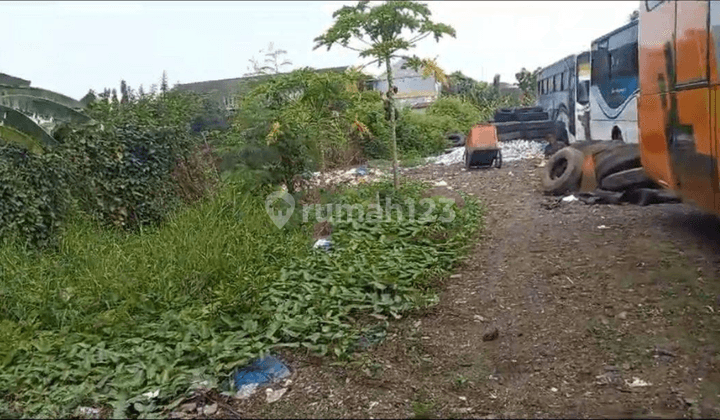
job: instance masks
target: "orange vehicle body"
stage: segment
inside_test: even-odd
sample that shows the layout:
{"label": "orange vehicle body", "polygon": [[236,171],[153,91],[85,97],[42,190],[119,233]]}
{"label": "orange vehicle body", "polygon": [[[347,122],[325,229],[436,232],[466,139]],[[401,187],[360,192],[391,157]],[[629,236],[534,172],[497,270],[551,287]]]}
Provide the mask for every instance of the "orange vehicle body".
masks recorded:
{"label": "orange vehicle body", "polygon": [[639,40],[639,65],[640,93],[638,107],[641,161],[646,173],[663,187],[676,191],[683,200],[720,215],[720,191],[717,160],[720,149],[720,132],[718,126],[718,114],[720,110],[720,77],[718,69],[718,59],[720,35],[720,2],[700,1],[642,1],[640,5]]}

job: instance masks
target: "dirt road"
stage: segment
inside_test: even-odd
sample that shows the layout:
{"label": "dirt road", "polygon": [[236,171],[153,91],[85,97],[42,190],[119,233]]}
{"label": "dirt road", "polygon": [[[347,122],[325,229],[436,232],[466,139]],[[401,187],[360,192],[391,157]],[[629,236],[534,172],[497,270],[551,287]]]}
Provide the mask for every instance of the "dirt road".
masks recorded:
{"label": "dirt road", "polygon": [[720,222],[683,204],[664,204],[652,206],[589,206],[578,202],[555,205],[555,200],[541,194],[536,160],[508,163],[503,169],[461,171],[460,165],[422,167],[406,174],[422,179],[445,180],[450,186],[481,198],[487,207],[485,235],[466,262],[443,286],[439,306],[393,323],[387,339],[363,355],[362,361],[352,366],[336,366],[328,359],[293,357],[289,362],[296,372],[288,392],[279,401],[269,405],[261,398],[241,402],[234,408],[245,417],[476,417],[720,417],[720,282]]}

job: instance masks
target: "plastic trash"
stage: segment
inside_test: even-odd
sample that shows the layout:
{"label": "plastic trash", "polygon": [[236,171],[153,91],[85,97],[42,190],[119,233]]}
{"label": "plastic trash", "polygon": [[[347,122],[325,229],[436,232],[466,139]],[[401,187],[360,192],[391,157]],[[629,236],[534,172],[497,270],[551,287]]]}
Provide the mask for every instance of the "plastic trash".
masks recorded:
{"label": "plastic trash", "polygon": [[[255,384],[260,385],[272,383],[281,380],[290,376],[290,371],[280,360],[273,356],[266,356],[265,358],[257,359],[249,365],[235,373],[234,378],[236,389],[242,389],[246,385]],[[256,387],[246,387],[244,389],[252,388]]]}
{"label": "plastic trash", "polygon": [[563,197],[562,200],[564,202],[570,202],[577,201],[578,199],[577,197],[573,195],[568,195],[570,196]]}
{"label": "plastic trash", "polygon": [[331,241],[327,239],[318,239],[313,246],[313,248],[317,248],[322,249],[328,252],[331,248]]}
{"label": "plastic trash", "polygon": [[362,167],[355,169],[355,174],[361,176],[365,176],[369,173],[368,172],[367,168]]}

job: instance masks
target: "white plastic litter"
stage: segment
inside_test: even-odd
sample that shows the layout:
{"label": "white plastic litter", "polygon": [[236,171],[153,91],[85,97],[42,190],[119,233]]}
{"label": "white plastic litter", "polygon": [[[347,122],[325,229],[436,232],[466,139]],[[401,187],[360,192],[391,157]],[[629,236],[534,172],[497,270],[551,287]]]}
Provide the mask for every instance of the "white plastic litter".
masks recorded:
{"label": "white plastic litter", "polygon": [[571,202],[576,201],[579,199],[573,195],[571,195],[569,196],[563,197],[562,200],[564,202]]}
{"label": "white plastic litter", "polygon": [[637,387],[644,387],[651,386],[652,384],[641,379],[636,377],[634,377],[632,382],[625,381],[627,386],[632,388]]}
{"label": "white plastic litter", "polygon": [[321,248],[327,250],[331,247],[331,241],[326,239],[318,239],[313,246],[313,248]]}
{"label": "white plastic litter", "polygon": [[246,399],[253,395],[257,388],[258,384],[256,383],[249,383],[251,384],[246,384],[241,387],[237,392],[235,396],[235,398],[242,399]]}
{"label": "white plastic litter", "polygon": [[[536,158],[544,156],[544,150],[548,143],[543,141],[514,140],[510,141],[499,142],[500,149],[502,154],[502,162],[508,162]],[[464,146],[452,149],[451,153],[446,153],[438,156],[427,158],[426,162],[441,165],[450,165],[463,162],[465,150]]]}
{"label": "white plastic litter", "polygon": [[267,402],[272,403],[277,401],[286,393],[288,389],[287,388],[283,388],[276,390],[272,390],[271,388],[267,388],[266,391]]}

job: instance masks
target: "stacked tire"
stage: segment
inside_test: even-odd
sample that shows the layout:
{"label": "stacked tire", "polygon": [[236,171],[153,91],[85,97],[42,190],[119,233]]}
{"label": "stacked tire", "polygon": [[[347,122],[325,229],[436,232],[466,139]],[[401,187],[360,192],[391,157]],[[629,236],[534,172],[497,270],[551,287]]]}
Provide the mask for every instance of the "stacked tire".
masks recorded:
{"label": "stacked tire", "polygon": [[567,143],[567,132],[563,123],[559,121],[551,121],[547,112],[543,111],[542,107],[524,107],[522,108],[501,108],[495,111],[494,122],[498,135],[498,140],[505,141],[520,139],[530,140],[537,139],[544,139],[550,135],[559,140]]}
{"label": "stacked tire", "polygon": [[558,195],[579,190],[585,156],[593,155],[595,164],[595,176],[599,191],[622,192],[648,188],[656,188],[656,185],[645,173],[640,160],[640,152],[637,144],[626,144],[621,141],[582,141],[562,149],[550,157],[544,168],[542,175],[542,182],[544,190],[548,193]]}

